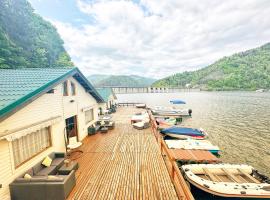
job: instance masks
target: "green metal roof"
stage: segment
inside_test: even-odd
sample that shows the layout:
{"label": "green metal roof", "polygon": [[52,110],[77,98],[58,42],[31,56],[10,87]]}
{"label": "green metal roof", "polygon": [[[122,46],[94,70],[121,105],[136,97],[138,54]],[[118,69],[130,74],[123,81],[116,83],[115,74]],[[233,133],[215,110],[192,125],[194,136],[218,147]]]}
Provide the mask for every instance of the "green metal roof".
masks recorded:
{"label": "green metal roof", "polygon": [[96,89],[97,91],[103,99],[107,102],[108,102],[110,95],[113,95],[114,97],[114,94],[111,88],[98,88]]}
{"label": "green metal roof", "polygon": [[0,69],[0,120],[8,116],[13,113],[19,108],[23,106],[31,101],[36,98],[45,93],[67,78],[73,76],[99,103],[104,101],[94,88],[77,68],[26,68],[24,69]]}

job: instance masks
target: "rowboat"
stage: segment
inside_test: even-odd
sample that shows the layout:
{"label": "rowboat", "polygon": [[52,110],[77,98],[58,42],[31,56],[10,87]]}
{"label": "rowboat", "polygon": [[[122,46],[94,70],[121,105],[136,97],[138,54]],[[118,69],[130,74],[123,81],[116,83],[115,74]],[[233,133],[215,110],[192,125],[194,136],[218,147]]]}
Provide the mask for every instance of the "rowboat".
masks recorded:
{"label": "rowboat", "polygon": [[187,181],[194,187],[207,193],[220,197],[241,198],[242,199],[250,198],[254,198],[258,199],[265,198],[270,199],[270,180],[268,177],[261,174],[251,166],[247,165],[223,164],[191,164],[189,165],[183,165],[181,168],[184,175]]}
{"label": "rowboat", "polygon": [[202,129],[196,129],[192,128],[180,127],[172,126],[174,127],[166,128],[160,131],[161,133],[174,138],[181,139],[186,139],[190,138],[200,140],[205,139],[207,137],[207,133]]}
{"label": "rowboat", "polygon": [[166,144],[167,144],[168,148],[177,149],[183,149],[192,150],[190,149],[197,150],[207,150],[211,152],[213,154],[218,155],[220,152],[220,150],[218,146],[214,146],[210,141],[206,140],[198,140],[188,139],[186,140],[165,140]]}

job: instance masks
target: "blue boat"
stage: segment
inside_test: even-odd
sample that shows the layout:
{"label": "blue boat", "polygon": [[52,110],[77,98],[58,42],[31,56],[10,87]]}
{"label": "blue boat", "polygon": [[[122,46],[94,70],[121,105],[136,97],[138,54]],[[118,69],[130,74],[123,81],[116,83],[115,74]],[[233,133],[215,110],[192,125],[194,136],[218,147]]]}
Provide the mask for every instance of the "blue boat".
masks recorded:
{"label": "blue boat", "polygon": [[170,103],[175,104],[186,104],[186,102],[181,100],[171,100]]}
{"label": "blue boat", "polygon": [[174,127],[167,128],[162,130],[161,133],[162,133],[171,137],[181,139],[193,138],[194,139],[205,139],[206,135],[207,135],[203,130],[191,128],[181,127],[172,126]]}

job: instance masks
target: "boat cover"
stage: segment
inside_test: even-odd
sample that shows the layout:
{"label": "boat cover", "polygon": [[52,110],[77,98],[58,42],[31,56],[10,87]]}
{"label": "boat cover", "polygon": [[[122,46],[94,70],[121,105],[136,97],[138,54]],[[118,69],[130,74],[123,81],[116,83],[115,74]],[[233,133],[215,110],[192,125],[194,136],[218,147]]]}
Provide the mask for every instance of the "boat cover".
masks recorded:
{"label": "boat cover", "polygon": [[182,127],[174,127],[176,126],[168,128],[162,130],[161,133],[165,134],[168,133],[176,134],[181,135],[198,136],[204,136],[203,132],[197,129]]}
{"label": "boat cover", "polygon": [[181,100],[171,100],[170,103],[175,104],[186,104],[186,102]]}

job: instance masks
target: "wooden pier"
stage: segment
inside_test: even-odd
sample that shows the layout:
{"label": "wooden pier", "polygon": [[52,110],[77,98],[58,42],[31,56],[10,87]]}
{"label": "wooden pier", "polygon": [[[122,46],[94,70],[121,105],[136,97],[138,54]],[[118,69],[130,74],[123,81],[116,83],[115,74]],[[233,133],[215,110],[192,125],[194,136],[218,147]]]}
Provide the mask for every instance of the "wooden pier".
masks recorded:
{"label": "wooden pier", "polygon": [[[141,130],[133,129],[130,123],[131,115],[139,111],[131,106],[129,108],[119,108],[115,114],[113,114],[113,119],[116,123],[115,129],[105,134],[99,133],[95,135],[87,137],[83,142],[82,150],[83,154],[73,154],[72,158],[79,162],[79,168],[76,173],[77,182],[75,187],[70,195],[68,199],[84,200],[93,199],[184,199],[189,199],[194,200],[186,185],[184,180],[175,162],[171,162],[171,158],[161,153],[161,147],[164,152],[164,147],[157,142],[157,138],[151,129]],[[168,162],[173,165],[172,169],[168,164]],[[178,179],[178,184],[174,185],[177,181]]]}
{"label": "wooden pier", "polygon": [[164,87],[128,87],[120,86],[118,87],[115,86],[111,87],[115,94],[121,94],[138,93],[169,93],[186,92],[196,92],[200,91],[200,89],[190,88],[180,88],[176,87],[172,88]]}

